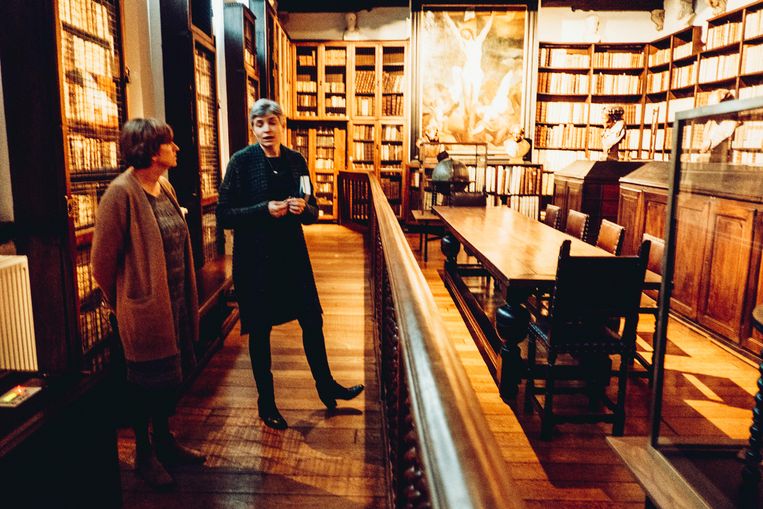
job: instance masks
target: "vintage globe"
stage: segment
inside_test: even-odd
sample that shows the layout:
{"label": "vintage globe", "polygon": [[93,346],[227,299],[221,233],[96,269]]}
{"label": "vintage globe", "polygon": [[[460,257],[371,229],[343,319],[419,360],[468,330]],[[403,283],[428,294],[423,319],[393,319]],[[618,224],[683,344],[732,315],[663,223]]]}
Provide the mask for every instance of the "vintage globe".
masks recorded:
{"label": "vintage globe", "polygon": [[469,183],[469,176],[467,167],[461,162],[448,157],[438,162],[435,166],[432,173],[431,180],[433,185],[437,191],[442,194],[448,194],[451,190],[456,191],[463,191]]}

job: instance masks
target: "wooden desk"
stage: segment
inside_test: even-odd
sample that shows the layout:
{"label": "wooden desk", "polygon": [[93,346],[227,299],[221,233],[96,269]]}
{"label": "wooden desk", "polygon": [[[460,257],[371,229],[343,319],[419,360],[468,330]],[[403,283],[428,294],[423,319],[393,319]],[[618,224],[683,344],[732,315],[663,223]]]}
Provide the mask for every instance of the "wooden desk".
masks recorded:
{"label": "wooden desk", "polygon": [[[481,208],[436,206],[434,211],[442,220],[448,232],[443,242],[443,252],[446,256],[445,269],[445,283],[455,300],[481,352],[498,383],[501,395],[508,400],[516,395],[525,368],[517,346],[526,338],[529,314],[524,305],[530,293],[536,289],[551,290],[555,281],[560,246],[566,240],[571,240],[571,255],[576,256],[613,256],[607,252],[506,207],[491,207]],[[472,267],[464,274],[455,260],[462,243],[479,261],[484,268],[506,291],[506,304],[496,310],[495,328],[461,278],[465,275],[474,275]],[[648,271],[644,286],[652,287],[660,281],[658,275]],[[500,344],[500,355],[494,350]]]}

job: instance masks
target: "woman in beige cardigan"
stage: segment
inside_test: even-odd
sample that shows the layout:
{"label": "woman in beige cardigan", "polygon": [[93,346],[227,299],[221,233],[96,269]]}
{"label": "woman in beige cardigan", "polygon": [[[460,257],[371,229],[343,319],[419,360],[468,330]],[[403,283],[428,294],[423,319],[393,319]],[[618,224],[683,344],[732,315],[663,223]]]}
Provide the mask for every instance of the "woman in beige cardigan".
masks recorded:
{"label": "woman in beige cardigan", "polygon": [[[172,486],[175,482],[165,467],[180,464],[199,464],[205,461],[205,455],[177,443],[169,430],[169,416],[173,412],[176,393],[183,379],[183,372],[195,364],[193,345],[198,336],[198,301],[189,233],[173,188],[162,175],[177,164],[176,154],[179,149],[173,142],[173,131],[166,123],[153,119],[133,119],[124,124],[120,141],[122,154],[128,168],[111,183],[99,203],[91,255],[94,276],[111,308],[115,311],[126,361],[127,377],[136,442],[135,469],[153,487],[159,489]],[[153,426],[153,435],[149,437],[149,419]]]}

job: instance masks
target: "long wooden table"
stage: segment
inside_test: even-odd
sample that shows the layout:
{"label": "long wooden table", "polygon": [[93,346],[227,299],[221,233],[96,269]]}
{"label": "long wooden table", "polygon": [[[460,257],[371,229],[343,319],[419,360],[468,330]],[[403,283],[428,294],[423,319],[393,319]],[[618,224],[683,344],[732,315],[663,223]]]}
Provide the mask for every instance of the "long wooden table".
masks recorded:
{"label": "long wooden table", "polygon": [[[507,207],[456,207],[436,206],[434,211],[442,220],[447,231],[442,246],[445,257],[445,281],[498,384],[502,396],[508,400],[516,395],[524,370],[518,346],[526,337],[529,315],[524,305],[530,293],[536,289],[552,289],[555,280],[560,247],[565,240],[571,240],[571,256],[613,256],[607,252]],[[461,244],[477,259],[482,268],[506,290],[506,304],[496,310],[495,328],[464,282],[461,276],[478,274],[480,269],[455,263]],[[648,271],[644,288],[655,288],[659,283],[660,277]],[[494,350],[500,344],[500,354]]]}

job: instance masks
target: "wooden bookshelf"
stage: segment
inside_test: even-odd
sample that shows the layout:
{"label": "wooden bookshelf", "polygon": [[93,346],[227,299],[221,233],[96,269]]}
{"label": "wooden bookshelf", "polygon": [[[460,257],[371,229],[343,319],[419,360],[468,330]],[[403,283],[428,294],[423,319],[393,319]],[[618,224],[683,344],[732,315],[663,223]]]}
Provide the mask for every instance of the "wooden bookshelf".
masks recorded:
{"label": "wooden bookshelf", "polygon": [[407,210],[407,185],[406,172],[407,152],[406,97],[407,83],[405,77],[407,62],[407,43],[403,41],[387,41],[383,42],[355,42],[349,48],[351,54],[350,79],[352,86],[349,94],[351,105],[349,152],[349,167],[353,170],[373,171],[378,177],[392,208],[399,218],[403,218]]}
{"label": "wooden bookshelf", "polygon": [[484,191],[490,197],[492,205],[505,204],[527,216],[539,219],[544,196],[549,197],[553,196],[553,174],[544,172],[542,165],[528,163],[514,164],[509,161],[496,158],[489,158],[484,177]]}
{"label": "wooden bookshelf", "polygon": [[317,200],[319,211],[319,220],[326,221],[333,221],[337,219],[338,172],[346,168],[346,157],[347,123],[342,121],[326,122],[318,122],[306,120],[289,120],[287,136],[289,145],[304,156],[308,166],[313,187],[313,193]]}
{"label": "wooden bookshelf", "polygon": [[[326,128],[334,129],[337,141],[341,138],[341,144],[334,147],[334,156],[325,159],[334,163],[334,170],[372,171],[377,175],[393,209],[402,218],[406,210],[406,192],[405,165],[407,160],[406,85],[405,73],[407,58],[407,43],[403,41],[365,42],[330,41],[326,42],[298,42],[294,43],[292,52],[294,89],[292,95],[293,107],[290,111],[290,143],[304,154],[319,181],[328,187],[327,173],[320,175],[325,168],[318,167],[324,159],[314,153],[324,149],[317,144],[319,129]],[[328,201],[328,191],[325,197],[322,219],[336,218],[336,206]],[[337,126],[341,126],[341,136],[336,132]],[[341,157],[337,154],[340,149],[344,151]],[[310,135],[314,131],[315,139]]]}
{"label": "wooden bookshelf", "polygon": [[15,225],[14,236],[17,252],[28,257],[39,370],[48,373],[71,373],[101,371],[109,362],[113,336],[108,310],[94,281],[90,264],[90,246],[98,201],[110,182],[122,169],[118,155],[119,128],[127,117],[122,38],[123,31],[122,2],[118,0],[47,0],[31,4],[23,0],[8,0],[0,3],[0,17],[5,20],[0,37],[0,47]]}
{"label": "wooden bookshelf", "polygon": [[645,64],[645,45],[640,43],[592,44],[541,43],[539,53],[539,70],[536,114],[535,147],[538,151],[538,162],[553,171],[563,168],[575,160],[595,157],[595,153],[600,150],[601,111],[605,105],[620,104],[626,106],[626,121],[630,129],[626,143],[628,156],[638,157],[643,107]]}
{"label": "wooden bookshelf", "polygon": [[248,114],[255,101],[259,98],[260,88],[256,56],[257,52],[255,38],[255,18],[253,13],[246,7],[238,3],[225,3],[225,46],[228,116],[228,132],[230,155],[250,144],[255,143],[254,134],[249,126]]}

